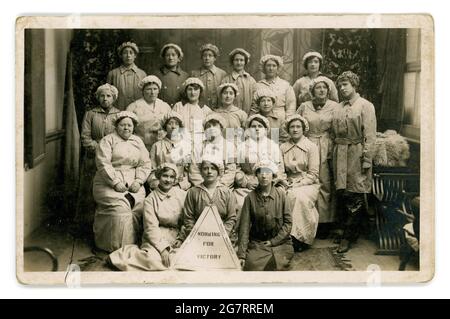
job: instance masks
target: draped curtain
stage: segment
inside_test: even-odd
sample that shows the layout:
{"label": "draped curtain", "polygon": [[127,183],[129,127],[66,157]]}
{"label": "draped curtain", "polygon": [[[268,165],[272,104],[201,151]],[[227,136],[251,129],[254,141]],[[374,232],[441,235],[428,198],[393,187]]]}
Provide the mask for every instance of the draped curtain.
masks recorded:
{"label": "draped curtain", "polygon": [[380,74],[380,79],[379,92],[381,100],[380,112],[379,119],[384,129],[394,129],[399,131],[401,127],[403,116],[403,88],[406,59],[406,29],[388,29],[384,31],[384,42],[380,54],[380,61],[382,61],[382,68]]}

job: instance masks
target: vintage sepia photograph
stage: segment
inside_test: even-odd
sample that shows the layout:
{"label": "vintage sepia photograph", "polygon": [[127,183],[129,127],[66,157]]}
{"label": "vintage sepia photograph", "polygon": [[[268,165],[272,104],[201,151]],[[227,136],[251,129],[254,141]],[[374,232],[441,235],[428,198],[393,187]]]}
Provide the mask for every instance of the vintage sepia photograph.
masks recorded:
{"label": "vintage sepia photograph", "polygon": [[212,15],[186,16],[73,16],[53,17],[20,17],[16,25],[16,217],[17,278],[20,283],[37,285],[154,284],[353,283],[417,283],[432,280],[434,270],[434,29],[432,17],[425,15]]}

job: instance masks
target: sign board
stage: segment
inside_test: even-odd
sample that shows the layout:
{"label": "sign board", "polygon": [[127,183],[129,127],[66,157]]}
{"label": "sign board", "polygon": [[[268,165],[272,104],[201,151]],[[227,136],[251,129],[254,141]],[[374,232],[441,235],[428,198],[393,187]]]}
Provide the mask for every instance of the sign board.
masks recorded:
{"label": "sign board", "polygon": [[206,206],[187,238],[181,246],[175,256],[172,268],[183,270],[240,270],[240,263],[226,231],[216,206]]}

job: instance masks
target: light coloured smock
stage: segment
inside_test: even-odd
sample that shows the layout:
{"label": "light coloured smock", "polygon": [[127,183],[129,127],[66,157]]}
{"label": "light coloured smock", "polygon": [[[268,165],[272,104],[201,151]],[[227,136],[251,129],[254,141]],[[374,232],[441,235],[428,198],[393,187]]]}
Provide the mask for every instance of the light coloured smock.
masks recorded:
{"label": "light coloured smock", "polygon": [[171,248],[178,235],[181,222],[182,210],[185,200],[186,192],[177,187],[173,187],[166,193],[157,188],[152,193],[148,195],[144,202],[143,225],[143,234],[141,247],[134,245],[128,245],[110,254],[110,259],[112,264],[119,269],[123,271],[141,271],[164,270],[168,268],[162,264],[161,254],[165,249],[169,249],[171,258],[175,255],[176,249]]}
{"label": "light coloured smock", "polygon": [[332,142],[330,135],[331,125],[334,111],[339,104],[331,100],[327,100],[322,107],[315,108],[312,101],[308,101],[302,104],[296,112],[306,118],[309,124],[309,130],[306,135],[310,141],[316,144],[319,150],[319,159],[320,163],[319,172],[320,189],[317,204],[319,215],[319,222],[324,223],[335,222],[335,206],[333,202],[334,190],[334,185],[332,185],[332,172],[331,168]]}
{"label": "light coloured smock", "polygon": [[332,125],[332,137],[334,142],[333,157],[333,169],[335,176],[335,184],[337,190],[344,189],[350,192],[359,193],[370,193],[372,185],[372,167],[362,172],[362,162],[372,165],[372,160],[376,135],[376,119],[375,110],[373,104],[356,94],[354,98],[349,101],[341,102],[335,110]]}
{"label": "light coloured smock", "polygon": [[142,90],[138,86],[141,80],[146,77],[146,73],[134,64],[129,67],[121,66],[110,71],[107,76],[107,83],[108,83],[114,86],[118,89],[118,97],[116,101],[116,105],[118,109],[123,110],[131,103],[142,97]]}
{"label": "light coloured smock", "polygon": [[283,157],[285,169],[288,178],[288,182],[292,183],[287,192],[288,198],[293,201],[292,214],[292,226],[291,235],[299,241],[309,245],[312,244],[316,235],[319,219],[316,203],[318,197],[320,185],[319,182],[319,152],[317,146],[304,136],[296,144],[290,141],[283,143],[280,147]]}
{"label": "light coloured smock", "polygon": [[159,123],[165,115],[171,111],[171,107],[163,101],[157,98],[154,103],[150,104],[143,98],[142,98],[130,104],[125,110],[135,113],[137,115],[139,122],[135,130],[135,134],[140,137],[141,137],[148,151],[150,151],[152,146],[158,139],[158,132],[155,132],[155,125]]}
{"label": "light coloured smock", "polygon": [[[115,132],[104,137],[100,142],[97,149],[96,158],[97,172],[94,179],[93,188],[94,199],[97,205],[94,221],[94,228],[95,242],[97,247],[109,252],[116,250],[127,244],[135,244],[139,230],[145,192],[142,186],[137,193],[115,191],[114,186],[121,182],[128,187],[136,180],[143,184],[152,170],[148,151],[140,138],[133,135],[126,141]],[[131,196],[134,201],[133,208],[126,196]]]}
{"label": "light coloured smock", "polygon": [[235,99],[236,106],[241,109],[247,114],[250,112],[256,85],[256,81],[248,72],[244,71],[240,75],[237,71],[232,71],[231,73],[226,75],[222,80],[222,84],[225,83],[233,83],[237,85],[239,91],[239,95]]}

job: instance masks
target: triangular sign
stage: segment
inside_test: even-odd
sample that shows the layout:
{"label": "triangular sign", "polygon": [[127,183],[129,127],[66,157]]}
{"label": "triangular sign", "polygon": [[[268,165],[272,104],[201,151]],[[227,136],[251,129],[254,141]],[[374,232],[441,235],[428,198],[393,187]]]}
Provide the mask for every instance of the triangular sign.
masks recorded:
{"label": "triangular sign", "polygon": [[240,263],[226,231],[216,206],[206,206],[189,235],[176,254],[171,268],[182,270],[240,270]]}

